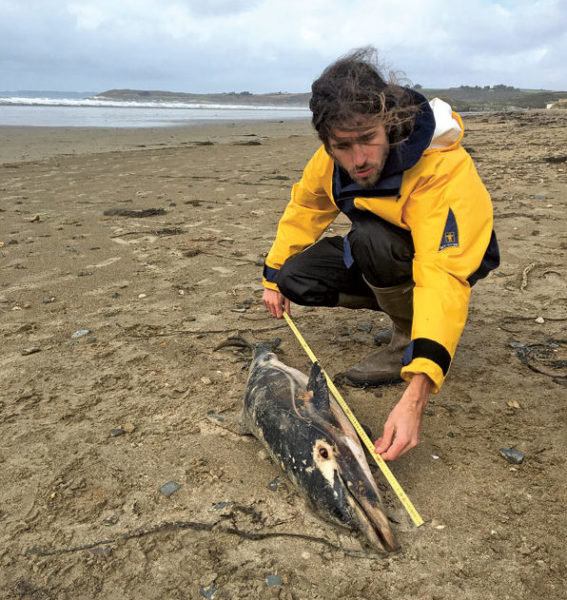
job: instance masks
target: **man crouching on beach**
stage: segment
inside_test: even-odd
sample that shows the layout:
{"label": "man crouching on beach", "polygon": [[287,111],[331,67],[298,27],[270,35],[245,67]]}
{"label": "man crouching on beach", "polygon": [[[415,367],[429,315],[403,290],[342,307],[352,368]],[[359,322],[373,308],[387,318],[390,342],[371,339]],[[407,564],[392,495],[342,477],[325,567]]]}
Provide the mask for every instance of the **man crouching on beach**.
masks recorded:
{"label": "man crouching on beach", "polygon": [[[394,460],[418,444],[422,418],[430,393],[437,393],[445,379],[466,321],[471,287],[499,264],[498,246],[493,229],[492,204],[471,159],[460,143],[464,132],[461,119],[446,103],[436,99],[430,103],[416,91],[386,82],[376,65],[374,49],[365,47],[331,64],[312,85],[312,123],[323,144],[306,165],[301,181],[293,186],[291,198],[279,223],[275,240],[264,264],[264,304],[274,317],[281,318],[284,310],[289,313],[290,300],[300,305],[373,309],[387,313],[394,325],[390,344],[350,368],[344,375],[353,385],[372,386],[403,380],[409,383],[385,423],[382,436],[375,442],[375,450],[386,460]],[[341,211],[353,224],[346,237],[319,237]]]}

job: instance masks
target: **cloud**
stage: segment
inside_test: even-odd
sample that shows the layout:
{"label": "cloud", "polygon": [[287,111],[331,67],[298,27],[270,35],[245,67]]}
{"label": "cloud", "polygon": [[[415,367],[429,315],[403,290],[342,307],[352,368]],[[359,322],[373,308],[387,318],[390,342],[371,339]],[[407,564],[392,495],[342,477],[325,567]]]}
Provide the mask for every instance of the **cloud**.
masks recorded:
{"label": "cloud", "polygon": [[405,71],[410,79],[427,86],[509,84],[525,87],[567,88],[563,58],[567,53],[567,33],[564,28],[567,0],[470,0],[455,7],[449,0],[404,0],[403,5],[395,0],[175,0],[27,0],[0,0],[0,67],[4,76],[3,87],[49,87],[102,90],[112,87],[164,88],[185,91],[307,91],[312,81],[329,62],[353,48],[369,44],[376,45],[388,66]]}
{"label": "cloud", "polygon": [[76,18],[76,25],[78,30],[87,30],[94,31],[100,28],[105,20],[105,15],[98,7],[91,5],[69,4],[68,9],[69,13]]}

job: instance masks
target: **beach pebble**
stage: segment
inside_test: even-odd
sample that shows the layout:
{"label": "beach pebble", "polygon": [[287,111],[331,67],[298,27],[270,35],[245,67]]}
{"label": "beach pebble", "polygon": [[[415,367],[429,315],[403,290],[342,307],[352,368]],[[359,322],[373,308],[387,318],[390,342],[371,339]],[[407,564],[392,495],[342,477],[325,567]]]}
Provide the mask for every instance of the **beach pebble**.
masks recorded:
{"label": "beach pebble", "polygon": [[217,510],[222,510],[228,506],[229,504],[228,502],[224,501],[219,503],[218,503],[215,505],[214,505],[212,510],[219,511]]}
{"label": "beach pebble", "polygon": [[373,326],[371,323],[367,322],[364,322],[357,325],[357,329],[358,331],[369,332],[367,333],[371,332]]}
{"label": "beach pebble", "polygon": [[278,489],[280,478],[279,480],[279,476],[278,476],[272,480],[268,485],[268,489],[272,491],[276,491]]}
{"label": "beach pebble", "polygon": [[119,520],[119,516],[116,514],[110,514],[110,515],[103,519],[102,523],[106,526],[111,526],[116,524]]}
{"label": "beach pebble", "polygon": [[212,380],[208,377],[204,377],[206,376],[202,377],[201,378],[201,382],[206,385],[210,385],[212,384]]}
{"label": "beach pebble", "polygon": [[122,435],[126,433],[124,429],[120,428],[115,428],[117,429],[112,429],[110,432],[111,437],[117,437]]}
{"label": "beach pebble", "polygon": [[82,337],[91,333],[91,331],[87,329],[81,329],[72,334],[71,338],[74,339],[76,339]]}
{"label": "beach pebble", "polygon": [[180,489],[181,485],[173,481],[169,481],[160,487],[159,490],[160,493],[167,497],[169,497],[173,494]]}
{"label": "beach pebble", "polygon": [[269,574],[265,576],[265,582],[268,587],[279,586],[283,585],[283,581],[281,577],[277,575],[271,574]]}
{"label": "beach pebble", "polygon": [[45,304],[54,302],[55,298],[53,297],[44,297],[43,299],[43,303]]}
{"label": "beach pebble", "polygon": [[545,321],[543,317],[540,316],[535,319],[535,322],[539,324],[543,324]]}
{"label": "beach pebble", "polygon": [[25,356],[40,352],[42,350],[38,347],[30,347],[25,349],[24,348],[21,352],[21,356]]}
{"label": "beach pebble", "polygon": [[148,296],[144,293],[142,293],[138,295],[138,298],[141,299],[145,298]]}
{"label": "beach pebble", "polygon": [[431,527],[437,530],[442,530],[446,528],[446,525],[434,518],[431,523]]}
{"label": "beach pebble", "polygon": [[524,461],[525,455],[521,452],[513,449],[505,448],[500,448],[499,452],[509,463],[514,464],[520,464]]}
{"label": "beach pebble", "polygon": [[214,586],[209,587],[201,586],[199,592],[202,597],[208,599],[208,600],[212,600],[218,589]]}
{"label": "beach pebble", "polygon": [[78,277],[84,277],[93,275],[93,272],[91,271],[86,270],[84,271],[79,271],[77,274]]}
{"label": "beach pebble", "polygon": [[380,345],[389,343],[392,337],[392,330],[390,329],[386,329],[376,333],[374,337],[374,342],[376,345]]}
{"label": "beach pebble", "polygon": [[30,219],[30,223],[39,222],[40,222],[40,217],[39,215],[35,215]]}

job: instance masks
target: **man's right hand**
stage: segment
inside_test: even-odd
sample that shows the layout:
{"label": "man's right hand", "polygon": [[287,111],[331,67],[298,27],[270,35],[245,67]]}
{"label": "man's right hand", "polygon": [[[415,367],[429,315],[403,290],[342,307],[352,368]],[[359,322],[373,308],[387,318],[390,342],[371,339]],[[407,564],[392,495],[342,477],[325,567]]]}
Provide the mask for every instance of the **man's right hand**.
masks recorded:
{"label": "man's right hand", "polygon": [[290,316],[290,300],[285,297],[282,293],[268,288],[264,288],[263,299],[264,304],[273,317],[279,318],[283,318],[283,310]]}

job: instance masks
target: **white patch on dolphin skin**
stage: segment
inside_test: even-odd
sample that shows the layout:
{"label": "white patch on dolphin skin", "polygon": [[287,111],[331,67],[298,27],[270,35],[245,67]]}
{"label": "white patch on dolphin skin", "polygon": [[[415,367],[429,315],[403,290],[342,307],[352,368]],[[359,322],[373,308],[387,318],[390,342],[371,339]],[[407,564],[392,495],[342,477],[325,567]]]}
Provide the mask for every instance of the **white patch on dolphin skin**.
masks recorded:
{"label": "white patch on dolphin skin", "polygon": [[332,488],[334,487],[335,473],[338,469],[336,460],[334,447],[325,440],[324,439],[320,439],[315,442],[312,455],[314,463],[330,486]]}

